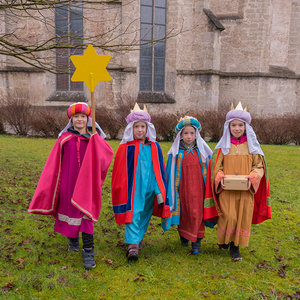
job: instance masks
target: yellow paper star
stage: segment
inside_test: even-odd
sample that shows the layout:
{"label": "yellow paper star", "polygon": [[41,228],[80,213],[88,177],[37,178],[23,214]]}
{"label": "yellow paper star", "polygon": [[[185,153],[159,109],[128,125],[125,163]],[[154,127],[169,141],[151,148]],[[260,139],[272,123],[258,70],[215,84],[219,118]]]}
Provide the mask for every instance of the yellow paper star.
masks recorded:
{"label": "yellow paper star", "polygon": [[74,65],[76,69],[70,81],[81,81],[85,82],[90,91],[93,92],[96,86],[99,81],[110,81],[111,78],[106,68],[111,58],[111,55],[98,55],[92,45],[89,45],[83,55],[79,55],[71,56],[70,58]]}

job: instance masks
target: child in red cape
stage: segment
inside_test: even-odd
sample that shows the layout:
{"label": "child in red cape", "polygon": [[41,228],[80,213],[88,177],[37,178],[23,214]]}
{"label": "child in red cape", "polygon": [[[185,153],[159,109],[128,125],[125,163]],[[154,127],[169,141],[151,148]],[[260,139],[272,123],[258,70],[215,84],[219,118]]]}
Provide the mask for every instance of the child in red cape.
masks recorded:
{"label": "child in red cape", "polygon": [[68,108],[67,113],[69,119],[69,123],[61,132],[48,158],[29,208],[28,213],[51,215],[56,217],[54,230],[69,238],[68,250],[73,251],[79,251],[79,232],[82,232],[82,236],[83,246],[82,253],[84,268],[88,269],[96,267],[94,256],[98,255],[94,253],[93,228],[93,223],[96,223],[100,213],[101,207],[101,190],[110,164],[114,153],[108,143],[104,140],[105,135],[97,123],[96,126],[99,134],[92,135],[90,132],[92,124],[91,115],[91,108],[85,103],[74,103]]}
{"label": "child in red cape", "polygon": [[178,225],[178,231],[180,236],[181,244],[187,247],[190,240],[192,245],[191,254],[195,255],[201,253],[201,241],[205,236],[205,223],[203,217],[203,205],[205,193],[206,179],[208,166],[212,151],[200,135],[201,125],[197,119],[186,115],[184,118],[181,118],[175,128],[177,136],[168,153],[167,170],[168,198],[171,205],[171,217],[162,220],[162,227],[165,231],[174,225]]}
{"label": "child in red cape", "polygon": [[169,216],[170,212],[166,196],[166,172],[162,152],[160,147],[156,141],[156,133],[149,114],[145,110],[141,110],[136,103],[132,112],[127,116],[126,120],[128,124],[125,130],[124,135],[115,157],[112,175],[112,201],[116,222],[118,224],[125,224],[125,243],[129,244],[127,254],[128,261],[134,261],[138,259],[138,255],[143,245],[143,239],[148,227],[152,214],[159,217],[165,217]]}
{"label": "child in red cape", "polygon": [[[204,219],[208,221],[217,221],[217,240],[220,249],[227,251],[230,245],[230,254],[233,260],[237,261],[242,259],[239,249],[239,245],[248,246],[250,237],[251,225],[259,223],[271,218],[270,193],[267,168],[263,152],[257,140],[255,133],[250,125],[251,119],[249,112],[243,109],[241,103],[234,109],[230,110],[227,114],[222,138],[217,145],[213,153],[208,172],[208,179],[204,207]],[[243,175],[248,181],[248,190],[227,190],[223,180],[227,175]]]}

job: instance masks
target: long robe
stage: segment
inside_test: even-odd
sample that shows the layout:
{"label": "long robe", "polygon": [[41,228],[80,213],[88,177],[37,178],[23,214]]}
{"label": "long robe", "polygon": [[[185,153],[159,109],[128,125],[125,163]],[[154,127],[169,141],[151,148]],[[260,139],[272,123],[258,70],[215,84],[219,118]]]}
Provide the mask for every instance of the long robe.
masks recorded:
{"label": "long robe", "polygon": [[[152,211],[152,215],[160,217],[165,217],[170,215],[170,209],[167,201],[166,192],[166,172],[162,152],[158,143],[150,142],[143,146],[138,140],[133,140],[133,141],[122,144],[119,147],[115,158],[112,175],[112,201],[115,218],[117,224],[121,224],[132,223],[135,217],[134,209],[139,197],[143,197],[144,202],[146,198],[150,197],[153,204],[153,208],[147,206],[147,212]],[[151,184],[154,194],[149,190],[140,192],[140,186],[144,180],[149,180],[153,183]],[[156,197],[158,190],[160,191],[164,200],[164,205],[157,205]],[[151,152],[142,159],[144,165],[141,165],[140,156],[143,147],[147,148],[147,154],[149,150]]]}
{"label": "long robe", "polygon": [[179,149],[179,153],[174,157],[170,154],[167,162],[168,196],[171,207],[171,217],[162,220],[162,227],[165,231],[174,225],[178,225],[179,234],[185,238],[193,242],[196,242],[197,238],[204,238],[205,229],[203,215],[203,206],[205,191],[207,168],[208,168],[207,164],[202,162],[198,147],[194,150],[187,150]]}
{"label": "long robe", "polygon": [[[218,223],[217,234],[218,244],[228,244],[231,240],[237,245],[248,246],[250,236],[251,224],[256,224],[271,218],[270,193],[266,164],[263,156],[256,154],[250,154],[247,142],[239,145],[232,144],[228,155],[223,155],[221,149],[214,150],[208,174],[208,181],[204,206],[204,219],[211,221],[216,219]],[[221,190],[219,183],[222,172],[226,175],[232,175],[237,174],[246,176],[250,174],[251,188],[247,191],[239,191]]]}
{"label": "long robe", "polygon": [[153,167],[151,151],[151,145],[144,145],[140,143],[139,146],[139,157],[138,162],[136,168],[136,177],[134,195],[134,202],[132,218],[132,222],[125,224],[125,243],[130,244],[138,244],[143,238],[148,228],[153,211],[154,205],[154,200],[155,196],[161,193],[156,180]]}
{"label": "long robe", "polygon": [[[85,145],[84,138],[80,138],[76,135],[67,131],[61,135],[56,142],[47,160],[33,198],[30,204],[28,212],[36,214],[53,215],[58,217],[58,204],[60,197],[67,193],[67,196],[74,207],[78,209],[81,213],[82,218],[91,219],[92,222],[96,223],[99,217],[101,208],[102,192],[102,186],[106,177],[107,172],[113,156],[112,150],[108,143],[96,133],[91,137],[87,145]],[[70,175],[68,180],[68,170],[61,170],[64,168],[70,167],[71,163],[66,160],[63,167],[62,162],[63,150],[68,151],[64,146],[67,142],[71,142],[72,148],[76,147],[80,151],[75,151],[72,161],[72,169]],[[80,220],[73,220],[62,216],[61,219],[72,225],[73,221],[77,224]],[[67,187],[69,178],[72,182],[72,187]],[[61,178],[64,173],[67,177]],[[64,185],[61,190],[61,184]]]}
{"label": "long robe", "polygon": [[85,154],[88,145],[89,139],[79,135],[77,135],[62,145],[62,150],[61,177],[59,193],[59,197],[56,215],[56,219],[54,227],[54,231],[62,234],[70,238],[77,238],[79,231],[89,234],[93,234],[93,224],[90,218],[88,218],[85,214],[72,204],[71,200],[79,173]]}

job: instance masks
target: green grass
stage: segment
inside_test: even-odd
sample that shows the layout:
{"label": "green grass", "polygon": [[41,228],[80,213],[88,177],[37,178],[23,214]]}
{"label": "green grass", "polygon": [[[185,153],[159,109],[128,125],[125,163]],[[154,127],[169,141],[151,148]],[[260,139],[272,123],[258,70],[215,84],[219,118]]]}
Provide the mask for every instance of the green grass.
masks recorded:
{"label": "green grass", "polygon": [[[202,244],[202,254],[195,256],[188,255],[190,248],[184,248],[180,245],[176,227],[163,234],[159,219],[153,217],[144,240],[146,244],[140,255],[137,263],[128,264],[125,256],[126,248],[123,243],[124,239],[124,227],[115,224],[111,207],[110,186],[112,163],[103,190],[103,206],[99,220],[95,227],[95,252],[100,255],[96,259],[97,268],[88,272],[84,270],[80,253],[71,253],[67,251],[67,238],[52,231],[54,223],[51,217],[27,214],[27,209],[42,171],[44,164],[55,141],[54,139],[21,138],[2,135],[0,139],[0,266],[0,299],[7,299],[237,299],[282,299],[300,292],[300,236],[299,227],[300,203],[299,199],[300,191],[300,148],[295,146],[283,146],[261,145],[267,159],[271,188],[273,219],[258,225],[253,225],[249,247],[240,249],[244,260],[237,263],[232,262],[228,253],[218,250],[215,229],[206,229],[206,237]],[[172,143],[161,143],[165,157]],[[115,153],[120,141],[109,141]],[[281,269],[286,273],[285,277],[278,274]],[[210,144],[212,149],[216,144]]]}

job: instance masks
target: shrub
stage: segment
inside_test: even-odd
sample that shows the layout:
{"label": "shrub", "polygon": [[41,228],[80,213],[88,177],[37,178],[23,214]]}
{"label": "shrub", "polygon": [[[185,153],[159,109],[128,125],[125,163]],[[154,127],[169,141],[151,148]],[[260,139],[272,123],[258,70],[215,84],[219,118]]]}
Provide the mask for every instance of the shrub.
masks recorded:
{"label": "shrub", "polygon": [[15,91],[13,94],[9,94],[7,98],[1,98],[1,107],[2,111],[3,121],[5,123],[11,127],[15,134],[23,135],[27,135],[31,128],[31,118],[32,114],[31,105],[29,101],[28,95],[24,92],[19,92]]}
{"label": "shrub", "polygon": [[207,140],[213,142],[218,142],[223,134],[224,123],[226,119],[226,115],[230,107],[231,103],[229,101],[220,103],[218,109],[205,110],[201,111],[196,110],[192,110],[187,114],[194,117],[201,123],[201,136]]}
{"label": "shrub", "polygon": [[[29,133],[47,137],[57,137],[58,133],[63,129],[68,122],[65,111],[59,111],[52,108],[33,108],[30,103],[26,94],[16,92],[0,102],[2,114],[0,120],[0,133],[4,132],[4,124],[8,124],[16,134],[25,135]],[[151,113],[151,118],[156,130],[158,140],[163,141],[173,141],[175,136],[174,129],[179,119],[185,115],[189,115],[197,118],[200,122],[202,127],[201,136],[209,141],[218,142],[223,134],[223,128],[226,115],[232,102],[221,102],[217,110],[208,110],[204,111],[194,110],[188,111],[184,113],[178,112],[175,114],[165,114],[161,112]],[[252,115],[252,126],[257,136],[259,142],[265,144],[286,144],[291,143],[300,144],[300,123],[299,125],[300,113],[296,114],[286,114],[278,116],[258,116]],[[116,106],[112,108],[108,108],[104,106],[97,106],[95,112],[97,121],[105,133],[108,133],[111,139],[117,139],[123,132],[127,124],[125,119],[130,112],[136,102],[136,98],[129,96],[117,99]],[[138,105],[143,109],[143,104]]]}
{"label": "shrub", "polygon": [[[125,128],[127,124],[125,119],[134,107],[135,103],[137,102],[137,98],[129,95],[126,96],[120,97],[119,97],[116,102],[117,104],[117,108],[115,109],[115,113],[116,113],[119,119],[119,120],[124,127]],[[143,109],[143,105],[139,104],[140,108]]]}
{"label": "shrub", "polygon": [[174,130],[178,120],[180,118],[179,115],[169,114],[158,113],[154,114],[151,114],[151,121],[154,125],[156,130],[157,138],[158,140],[165,141],[173,141],[175,136],[175,134]]}
{"label": "shrub", "polygon": [[31,126],[33,134],[46,137],[51,137],[56,138],[60,132],[66,125],[68,123],[68,119],[66,113],[62,111],[56,110],[53,108],[45,107],[40,108],[36,108],[32,116]]}
{"label": "shrub", "polygon": [[108,108],[105,106],[97,106],[95,113],[97,122],[100,126],[104,132],[109,134],[110,139],[116,139],[121,130],[125,128],[127,124],[125,119],[129,113],[132,109],[136,101],[134,97],[126,96],[122,98],[118,98],[116,102],[117,106],[114,108]]}
{"label": "shrub", "polygon": [[0,134],[4,134],[5,132],[3,121],[3,117],[4,116],[0,115]]}
{"label": "shrub", "polygon": [[255,132],[260,143],[267,144],[274,144],[276,145],[292,143],[299,145],[300,139],[300,129],[299,122],[300,116],[293,114],[285,114],[280,116],[256,117],[258,116],[253,117],[252,125]]}
{"label": "shrub", "polygon": [[118,115],[115,110],[111,110],[106,107],[102,106],[97,106],[96,108],[95,115],[97,123],[98,123],[104,132],[109,134],[109,138],[112,139],[116,139],[120,129],[122,128],[122,125],[120,121],[120,117]]}

